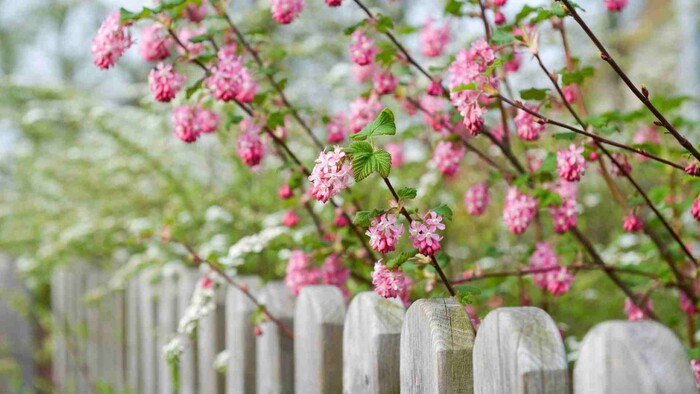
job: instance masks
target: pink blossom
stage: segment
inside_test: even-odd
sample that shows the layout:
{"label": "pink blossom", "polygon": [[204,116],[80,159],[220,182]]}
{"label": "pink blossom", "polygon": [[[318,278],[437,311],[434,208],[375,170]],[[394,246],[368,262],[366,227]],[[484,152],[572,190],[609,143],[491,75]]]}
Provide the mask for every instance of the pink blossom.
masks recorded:
{"label": "pink blossom", "polygon": [[187,27],[183,27],[178,34],[179,41],[186,47],[184,48],[177,46],[178,52],[182,55],[188,55],[191,57],[196,57],[200,55],[204,52],[205,48],[203,43],[194,43],[190,41],[190,39],[201,35],[205,33],[206,31],[204,27],[201,27],[195,30],[192,30]]}
{"label": "pink blossom", "polygon": [[279,24],[289,24],[302,12],[305,6],[304,0],[271,0],[271,8],[272,16]]}
{"label": "pink blossom", "polygon": [[635,232],[642,229],[644,225],[643,221],[637,216],[634,213],[630,212],[624,220],[623,225],[623,229],[628,232]]}
{"label": "pink blossom", "polygon": [[284,281],[288,288],[292,291],[294,295],[298,295],[302,287],[319,283],[321,279],[321,273],[319,269],[315,268],[309,268],[310,256],[299,250],[294,250],[289,258],[286,269],[286,274]]}
{"label": "pink blossom", "polygon": [[397,168],[402,166],[405,164],[405,160],[403,150],[403,145],[400,143],[389,143],[385,145],[385,150],[391,155],[392,161],[392,167]]}
{"label": "pink blossom", "polygon": [[321,277],[322,283],[335,286],[339,288],[348,300],[350,293],[346,286],[346,283],[350,274],[350,269],[343,266],[340,256],[336,254],[331,254],[325,259],[323,264],[321,267]]}
{"label": "pink blossom", "polygon": [[565,180],[561,178],[558,178],[551,187],[551,190],[559,194],[562,200],[571,199],[576,199],[577,197],[578,187],[579,183],[575,182],[570,182]]}
{"label": "pink blossom", "polygon": [[449,141],[440,141],[436,146],[433,155],[432,161],[444,176],[454,176],[459,168],[460,162],[466,151],[465,147],[457,143]]}
{"label": "pink blossom", "polygon": [[237,100],[243,103],[249,103],[253,101],[258,90],[257,84],[251,75],[247,68],[243,68],[240,75],[241,84],[239,93],[235,96]]}
{"label": "pink blossom", "polygon": [[341,5],[342,4],[342,0],[325,0],[326,4],[330,6],[331,7],[337,7]]}
{"label": "pink blossom", "polygon": [[569,148],[564,150],[559,150],[557,153],[557,168],[560,177],[570,182],[579,181],[581,177],[585,172],[586,162],[583,156],[584,147],[578,147],[574,144],[570,144]]}
{"label": "pink blossom", "polygon": [[679,293],[679,300],[681,309],[687,314],[692,315],[698,313],[698,307],[686,293],[686,292],[681,290]]}
{"label": "pink blossom", "polygon": [[297,225],[299,221],[299,217],[298,216],[294,210],[288,210],[284,215],[281,222],[284,226],[289,227],[293,227]]}
{"label": "pink blossom", "polygon": [[577,219],[578,213],[576,200],[572,198],[568,198],[566,199],[562,199],[561,205],[550,205],[549,210],[553,221],[553,225],[555,232],[561,234],[566,232],[577,225]]}
{"label": "pink blossom", "polygon": [[332,118],[326,125],[327,131],[327,139],[329,143],[334,144],[338,143],[343,141],[348,131],[347,119],[345,118],[344,114],[340,113]]}
{"label": "pink blossom", "polygon": [[604,0],[605,7],[610,11],[617,12],[621,11],[622,10],[627,6],[628,0]]}
{"label": "pink blossom", "polygon": [[572,103],[576,101],[577,97],[577,85],[568,85],[562,89],[564,94],[564,99],[565,99],[567,103]]}
{"label": "pink blossom", "polygon": [[217,64],[211,70],[211,75],[206,78],[205,82],[211,91],[213,96],[218,100],[225,101],[229,101],[233,100],[240,94],[243,89],[243,74],[244,66],[241,58],[235,55],[230,54],[226,51],[220,50],[218,56]]}
{"label": "pink blossom", "polygon": [[350,55],[353,63],[361,66],[365,66],[373,62],[375,56],[378,51],[374,40],[366,35],[361,30],[356,30],[352,35],[352,39],[350,47]]}
{"label": "pink blossom", "polygon": [[283,199],[288,199],[292,197],[293,195],[293,191],[291,187],[287,184],[284,184],[279,188],[278,192],[278,196]]}
{"label": "pink blossom", "polygon": [[162,102],[168,102],[172,100],[181,89],[185,81],[185,76],[176,72],[171,64],[159,63],[156,68],[151,70],[149,74],[149,86],[151,91],[154,95],[156,100]]}
{"label": "pink blossom", "polygon": [[[255,131],[247,130],[243,130],[236,141],[237,153],[245,165],[251,167],[259,164],[263,158],[264,152],[264,146],[259,134]],[[244,128],[243,123],[240,128]]]}
{"label": "pink blossom", "polygon": [[375,287],[375,292],[379,295],[385,298],[398,298],[402,300],[404,304],[407,304],[410,290],[409,287],[411,283],[410,279],[400,270],[390,270],[380,261],[375,263],[373,272],[371,273],[372,283]]}
{"label": "pink blossom", "polygon": [[197,105],[195,112],[195,122],[199,125],[199,129],[201,133],[213,133],[218,129],[220,122],[219,116],[213,111],[209,109],[203,108]]}
{"label": "pink blossom", "polygon": [[213,282],[209,276],[210,275],[205,275],[199,280],[198,285],[200,288],[209,289],[213,287]]}
{"label": "pink blossom", "polygon": [[559,266],[559,258],[555,253],[551,245],[545,242],[539,242],[536,246],[535,250],[529,259],[529,268],[533,270],[542,270],[542,272],[538,272],[533,274],[534,283],[539,287],[543,288],[547,288],[549,282],[548,273],[551,271],[545,270],[551,268],[553,269]]}
{"label": "pink blossom", "polygon": [[353,132],[356,133],[360,132],[364,127],[376,118],[382,109],[382,105],[377,96],[375,95],[371,95],[366,98],[360,97],[358,98],[350,104],[350,112],[349,116],[350,120],[350,127]]}
{"label": "pink blossom", "polygon": [[684,171],[689,175],[694,176],[700,176],[700,166],[698,166],[698,164],[694,162],[685,167]]}
{"label": "pink blossom", "polygon": [[691,215],[698,221],[700,221],[700,196],[698,196],[694,201],[691,207]]}
{"label": "pink blossom", "polygon": [[404,231],[403,224],[399,225],[396,224],[396,216],[384,214],[377,218],[373,218],[369,227],[365,234],[370,237],[369,243],[372,248],[383,254],[390,252],[395,250],[396,245]]}
{"label": "pink blossom", "polygon": [[507,0],[493,0],[493,4],[498,7],[503,7],[507,2]]}
{"label": "pink blossom", "polygon": [[[514,120],[516,125],[517,133],[523,140],[530,141],[538,140],[546,125],[538,121],[538,118],[525,111],[519,109],[517,114]],[[535,112],[539,111],[539,107],[532,105],[526,105],[527,108]]]}
{"label": "pink blossom", "polygon": [[185,9],[183,14],[186,18],[192,22],[197,23],[202,21],[206,17],[207,13],[207,0],[202,0],[200,7],[195,4],[188,4]]}
{"label": "pink blossom", "polygon": [[494,23],[497,25],[501,25],[506,22],[506,19],[505,14],[504,14],[499,10],[495,12],[494,17]]}
{"label": "pink blossom", "polygon": [[175,108],[172,113],[173,131],[177,138],[187,143],[191,143],[196,141],[200,135],[201,131],[196,119],[196,107],[191,107],[186,105],[182,105]]}
{"label": "pink blossom", "polygon": [[395,91],[397,83],[397,78],[388,70],[375,74],[374,79],[374,89],[376,93],[380,95],[393,93]]}
{"label": "pink blossom", "polygon": [[100,27],[91,44],[91,52],[94,56],[94,64],[102,69],[107,69],[115,65],[117,61],[133,43],[131,36],[127,28],[131,24],[122,24],[120,21],[121,16],[119,10],[109,14]]}
{"label": "pink blossom", "polygon": [[548,281],[546,289],[555,296],[558,296],[564,294],[569,291],[572,282],[574,278],[573,274],[569,273],[566,267],[560,267],[559,269],[548,272],[547,277],[547,281]]}
{"label": "pink blossom", "polygon": [[506,62],[504,66],[505,71],[510,73],[518,71],[520,67],[522,59],[522,54],[518,52],[513,52],[512,57],[508,60]]}
{"label": "pink blossom", "polygon": [[426,93],[430,96],[441,96],[443,93],[443,89],[440,81],[435,81],[431,80],[426,90]]}
{"label": "pink blossom", "polygon": [[624,176],[631,173],[632,168],[628,160],[627,156],[621,153],[615,153],[612,155],[615,160],[616,161],[611,163],[610,168],[611,173],[617,176]]}
{"label": "pink blossom", "polygon": [[423,55],[430,58],[440,56],[444,50],[450,39],[450,30],[447,23],[442,24],[441,26],[437,26],[433,19],[429,18],[421,30],[419,38],[421,47],[421,51]]}
{"label": "pink blossom", "polygon": [[691,368],[694,374],[697,386],[700,387],[700,359],[694,359],[690,361]]}
{"label": "pink blossom", "polygon": [[428,95],[420,98],[420,105],[423,109],[422,113],[424,122],[430,126],[435,131],[443,131],[445,125],[449,123],[449,118],[446,106],[447,102],[442,96],[432,96]]}
{"label": "pink blossom", "polygon": [[644,303],[645,307],[644,310],[636,305],[630,298],[625,298],[624,311],[628,316],[628,320],[633,321],[645,320],[649,318],[645,311],[651,311],[653,308],[653,304],[651,300],[647,298]]}
{"label": "pink blossom", "polygon": [[336,208],[335,214],[334,225],[339,228],[345,227],[349,225],[350,223],[348,219],[345,214],[341,208]]}
{"label": "pink blossom", "polygon": [[371,63],[363,66],[353,63],[352,70],[353,76],[358,83],[364,83],[370,80],[376,72],[377,68],[376,64],[372,61]]}
{"label": "pink blossom", "polygon": [[311,174],[308,178],[310,182],[309,194],[317,200],[325,203],[331,198],[337,195],[350,184],[351,163],[339,146],[335,146],[333,151],[328,152],[322,151],[316,161]]}
{"label": "pink blossom", "polygon": [[478,183],[467,190],[464,196],[464,205],[466,210],[470,215],[479,216],[484,213],[488,205],[489,199],[489,189],[487,183]]}
{"label": "pink blossom", "polygon": [[511,187],[508,191],[505,200],[503,211],[503,220],[514,234],[521,234],[527,229],[537,213],[538,208],[538,204],[536,199],[520,192],[515,187]]}
{"label": "pink blossom", "polygon": [[140,39],[140,45],[139,47],[142,58],[147,61],[152,62],[163,60],[170,56],[170,51],[173,41],[168,34],[165,28],[157,24],[153,24],[144,28],[141,32]]}
{"label": "pink blossom", "polygon": [[427,256],[431,256],[438,252],[441,248],[440,242],[443,237],[436,233],[439,230],[444,230],[445,226],[442,222],[442,217],[433,211],[429,211],[424,217],[422,222],[415,220],[412,221],[409,229],[410,237],[414,247],[418,249],[419,253]]}

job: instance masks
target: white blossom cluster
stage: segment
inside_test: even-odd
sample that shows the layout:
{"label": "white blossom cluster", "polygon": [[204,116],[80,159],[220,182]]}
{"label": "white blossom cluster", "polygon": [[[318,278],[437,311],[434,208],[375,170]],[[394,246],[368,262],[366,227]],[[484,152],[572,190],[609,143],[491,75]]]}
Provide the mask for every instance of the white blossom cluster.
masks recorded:
{"label": "white blossom cluster", "polygon": [[182,354],[185,349],[185,344],[183,339],[181,336],[177,336],[168,342],[163,348],[163,355],[166,360],[170,363],[178,363]]}
{"label": "white blossom cluster", "polygon": [[235,267],[243,264],[245,256],[250,253],[258,253],[262,252],[269,242],[288,231],[284,226],[266,227],[258,233],[240,238],[236,243],[229,248],[228,255],[219,260],[220,262],[227,267]]}
{"label": "white blossom cluster", "polygon": [[228,350],[224,350],[219,353],[218,353],[213,362],[213,365],[214,369],[221,373],[225,372],[227,368],[230,356],[229,352]]}
{"label": "white blossom cluster", "polygon": [[193,335],[199,324],[199,321],[214,311],[216,307],[215,288],[213,284],[207,287],[202,286],[200,281],[196,286],[191,298],[190,302],[179,322],[178,327],[178,334],[189,336]]}

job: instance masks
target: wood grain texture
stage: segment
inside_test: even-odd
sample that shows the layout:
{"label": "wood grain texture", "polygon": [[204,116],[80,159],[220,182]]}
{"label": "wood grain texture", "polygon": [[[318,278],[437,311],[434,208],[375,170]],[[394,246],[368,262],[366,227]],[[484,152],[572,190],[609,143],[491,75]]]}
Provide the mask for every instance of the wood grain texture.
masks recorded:
{"label": "wood grain texture", "polygon": [[66,340],[64,332],[64,328],[66,316],[67,299],[66,290],[66,274],[64,268],[58,268],[52,273],[51,280],[51,306],[53,322],[55,328],[52,336],[53,340],[52,375],[53,382],[59,391],[65,387],[65,378],[67,374],[67,353]]}
{"label": "wood grain texture", "polygon": [[[197,377],[195,352],[196,348],[196,342],[191,338],[184,339],[187,343],[183,352],[180,358],[180,394],[196,394],[196,375]],[[188,305],[195,288],[198,275],[197,270],[180,267],[177,272],[178,283],[177,314],[177,322],[183,316]]]}
{"label": "wood grain texture", "polygon": [[163,275],[160,282],[157,286],[158,295],[157,335],[156,339],[158,354],[158,378],[159,392],[162,394],[172,394],[174,389],[173,386],[173,375],[169,364],[163,354],[163,349],[173,336],[176,330],[177,285],[175,271]]}
{"label": "wood grain texture", "polygon": [[535,394],[539,393],[556,394],[569,392],[569,377],[565,350],[559,330],[549,315],[541,309],[532,307],[516,307],[512,308],[499,308],[490,312],[482,322],[475,341],[473,357],[474,363],[474,386],[476,394],[508,393]]}
{"label": "wood grain texture", "polygon": [[[293,340],[284,334],[275,323],[269,321],[261,324],[262,335],[256,338],[256,360],[257,364],[256,373],[257,392],[261,394],[294,393],[294,347]],[[261,291],[259,299],[271,313],[291,329],[293,330],[295,297],[285,284],[281,281],[274,281],[266,284]]]}
{"label": "wood grain texture", "polygon": [[343,337],[343,392],[349,394],[374,393],[390,394],[400,392],[400,375],[399,371],[400,355],[400,340],[405,310],[400,300],[396,299],[387,299],[379,296],[373,291],[366,291],[356,295],[349,306],[345,322]]}
{"label": "wood grain texture", "polygon": [[[226,347],[229,357],[228,365],[226,369],[226,393],[230,394],[239,393],[249,393],[254,394],[256,389],[256,342],[254,334],[254,326],[251,322],[251,318],[257,307],[245,294],[233,286],[228,286],[226,294],[225,310],[226,324]],[[247,285],[251,293],[256,297],[261,286],[260,278],[256,276],[242,276],[235,278],[239,283]]]}
{"label": "wood grain texture", "polygon": [[422,299],[413,303],[406,313],[401,335],[401,354],[400,373],[402,393],[473,393],[473,376],[472,353],[474,342],[474,336],[469,319],[462,305],[453,299]]}
{"label": "wood grain texture", "polygon": [[221,381],[219,372],[214,367],[214,362],[217,355],[222,349],[220,339],[223,335],[224,329],[224,325],[219,323],[218,315],[221,311],[219,298],[223,298],[221,289],[218,289],[216,294],[217,300],[217,308],[204,318],[200,320],[197,335],[198,390],[202,393],[217,393],[224,392],[225,388]]}
{"label": "wood grain texture", "polygon": [[138,392],[142,386],[141,371],[141,360],[140,356],[141,348],[141,332],[140,297],[140,277],[134,277],[129,282],[126,289],[126,381],[126,392]]}
{"label": "wood grain texture", "polygon": [[667,327],[652,321],[612,321],[598,324],[584,338],[574,372],[574,392],[578,394],[602,394],[623,393],[644,394],[697,393],[693,375],[683,347],[677,338]]}
{"label": "wood grain texture", "polygon": [[294,343],[295,365],[295,388],[298,393],[318,394],[323,393],[342,393],[343,327],[345,316],[345,304],[342,293],[336,286],[309,286],[302,289],[296,303],[294,319],[294,332],[296,333]]}
{"label": "wood grain texture", "polygon": [[155,341],[156,333],[156,311],[157,303],[155,299],[155,294],[156,290],[152,282],[157,274],[155,270],[150,269],[144,271],[139,274],[140,301],[139,306],[140,324],[141,328],[140,337],[140,373],[141,381],[140,392],[147,393],[157,393],[157,358],[158,354]]}

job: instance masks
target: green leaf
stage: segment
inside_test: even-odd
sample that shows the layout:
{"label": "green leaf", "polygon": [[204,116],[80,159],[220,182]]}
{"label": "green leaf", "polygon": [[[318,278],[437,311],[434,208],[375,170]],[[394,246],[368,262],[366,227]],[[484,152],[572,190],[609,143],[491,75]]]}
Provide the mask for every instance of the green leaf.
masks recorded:
{"label": "green leaf", "polygon": [[552,153],[548,153],[539,169],[538,168],[537,173],[547,173],[555,170],[557,165],[557,162],[556,155]]}
{"label": "green leaf", "polygon": [[361,132],[350,136],[350,139],[357,141],[363,141],[370,137],[385,135],[396,135],[396,128],[394,114],[390,109],[386,108],[378,115],[376,119],[363,128]]}
{"label": "green leaf", "polygon": [[497,45],[503,45],[511,43],[514,41],[514,37],[509,33],[501,29],[495,29],[492,35],[491,42]]}
{"label": "green leaf", "polygon": [[583,83],[586,78],[593,76],[595,72],[594,68],[590,66],[585,67],[571,72],[566,72],[566,71],[562,73],[562,84],[566,86],[572,84],[579,84]]}
{"label": "green leaf", "polygon": [[451,221],[453,217],[453,211],[446,204],[442,203],[441,204],[433,208],[432,211],[433,211],[439,215],[440,215],[445,219]]}
{"label": "green leaf", "polygon": [[357,211],[352,219],[352,223],[357,226],[362,227],[369,227],[371,224],[371,211]]}
{"label": "green leaf", "polygon": [[397,49],[393,46],[386,46],[379,51],[375,57],[375,60],[385,67],[389,66],[393,63],[396,58]]}
{"label": "green leaf", "polygon": [[452,259],[452,257],[443,250],[440,250],[436,255],[435,257],[438,264],[441,268],[445,268],[451,263]]}
{"label": "green leaf", "polygon": [[275,113],[270,114],[268,118],[267,125],[269,128],[274,129],[279,126],[283,126],[284,124],[285,116],[283,113],[279,112],[275,112]]}
{"label": "green leaf", "polygon": [[534,100],[538,101],[543,100],[546,96],[549,89],[544,89],[530,88],[531,89],[521,90],[520,95],[523,100]]}
{"label": "green leaf", "polygon": [[204,34],[199,35],[189,38],[189,41],[193,43],[199,43],[207,41],[210,37],[210,34],[206,33]]}
{"label": "green leaf", "polygon": [[453,286],[453,289],[459,293],[464,294],[470,294],[477,295],[481,294],[481,290],[479,288],[472,286],[464,284],[460,285]]}
{"label": "green leaf", "polygon": [[543,188],[535,190],[534,197],[538,199],[540,206],[547,206],[554,205],[559,206],[561,203],[561,196],[557,193],[551,191]]}
{"label": "green leaf", "polygon": [[394,28],[394,26],[393,22],[390,17],[382,15],[380,15],[377,20],[376,24],[376,28],[379,32],[384,33],[385,33]]}
{"label": "green leaf", "polygon": [[552,136],[554,139],[559,140],[573,140],[577,137],[575,132],[560,132],[562,133],[557,133]]}
{"label": "green leaf", "polygon": [[456,16],[461,16],[461,8],[463,4],[462,2],[454,0],[448,0],[443,13]]}
{"label": "green leaf", "polygon": [[382,177],[386,178],[390,175],[391,167],[392,157],[387,151],[383,150],[378,150],[374,152],[370,161],[373,167],[373,171],[376,170]]}
{"label": "green leaf", "polygon": [[417,194],[417,190],[415,188],[405,187],[403,188],[398,190],[397,193],[400,199],[404,200],[416,198]]}
{"label": "green leaf", "polygon": [[532,7],[526,4],[516,16],[514,21],[514,25],[519,25],[521,21],[528,17],[531,13],[536,12],[541,8],[537,7],[539,8]]}
{"label": "green leaf", "polygon": [[477,89],[477,84],[474,82],[471,83],[458,85],[455,88],[450,91],[454,92],[458,92],[468,90],[472,91]]}
{"label": "green leaf", "polygon": [[365,19],[362,20],[350,26],[344,30],[344,34],[346,35],[350,35],[354,33],[354,31],[365,24],[366,24],[367,20]]}
{"label": "green leaf", "polygon": [[190,99],[192,95],[198,91],[202,86],[204,79],[205,78],[202,78],[197,81],[191,86],[189,86],[186,90],[186,99]]}
{"label": "green leaf", "polygon": [[417,254],[417,249],[412,249],[409,251],[402,252],[398,255],[386,261],[386,266],[390,269],[394,269],[399,267],[411,258]]}
{"label": "green leaf", "polygon": [[355,180],[359,182],[374,172],[378,172],[383,177],[388,177],[391,169],[391,155],[387,152],[383,150],[379,150],[375,151],[369,143],[365,142],[356,142],[345,148],[345,152],[351,157],[353,173]]}

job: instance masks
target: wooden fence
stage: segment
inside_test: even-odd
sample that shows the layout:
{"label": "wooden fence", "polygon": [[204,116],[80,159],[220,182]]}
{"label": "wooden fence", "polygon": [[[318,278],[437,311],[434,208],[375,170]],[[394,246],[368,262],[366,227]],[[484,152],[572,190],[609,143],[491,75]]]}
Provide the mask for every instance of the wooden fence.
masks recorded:
{"label": "wooden fence", "polygon": [[[52,303],[56,321],[61,330],[55,341],[54,370],[57,392],[84,393],[97,386],[112,387],[115,393],[432,393],[616,393],[698,393],[684,348],[670,330],[655,322],[610,321],[599,324],[584,338],[574,370],[569,370],[561,334],[548,314],[535,307],[498,308],[487,315],[475,336],[464,307],[452,299],[426,299],[415,301],[407,311],[399,301],[383,299],[372,292],[359,293],[347,304],[338,288],[330,286],[306,286],[295,298],[280,281],[263,284],[255,277],[240,278],[296,335],[292,342],[270,321],[261,325],[262,335],[255,338],[251,319],[256,307],[237,290],[230,287],[217,296],[218,309],[202,321],[197,334],[183,353],[178,373],[179,387],[173,387],[173,371],[164,360],[162,349],[175,332],[179,318],[188,303],[198,277],[197,273],[183,268],[164,276],[160,271],[148,271],[131,280],[125,292],[109,294],[97,304],[85,308],[80,295],[108,277],[95,271],[58,270],[53,277]],[[225,374],[214,369],[214,359],[226,348],[229,358]]]}

